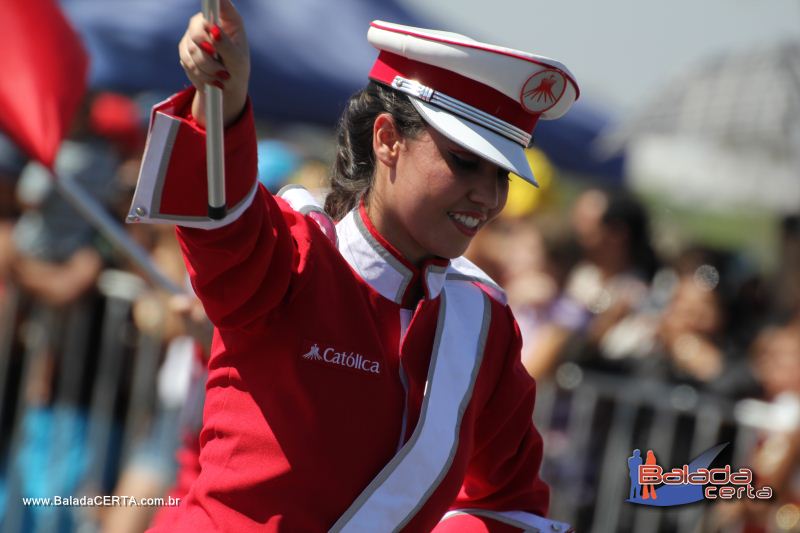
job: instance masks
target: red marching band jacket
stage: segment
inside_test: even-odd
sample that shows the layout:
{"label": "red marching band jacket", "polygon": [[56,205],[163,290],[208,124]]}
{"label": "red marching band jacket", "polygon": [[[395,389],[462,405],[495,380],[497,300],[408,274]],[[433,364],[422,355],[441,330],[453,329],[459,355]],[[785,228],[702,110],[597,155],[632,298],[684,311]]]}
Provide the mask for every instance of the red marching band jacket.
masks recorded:
{"label": "red marching band jacket", "polygon": [[[219,222],[206,219],[205,134],[189,114],[191,88],[156,106],[129,222],[174,223],[193,285],[216,329],[210,359],[200,457],[201,471],[169,523],[157,526],[158,531],[427,532],[567,531],[568,525],[543,518],[548,506],[548,488],[538,477],[543,441],[531,422],[536,387],[520,363],[520,334],[501,289],[467,259],[432,260],[417,268],[407,262],[372,226],[363,208],[355,209],[334,227],[304,189],[288,189],[283,198],[270,195],[256,180],[257,161],[254,122],[249,103],[242,117],[225,131],[227,217]],[[421,285],[425,295],[419,302],[411,301]]]}

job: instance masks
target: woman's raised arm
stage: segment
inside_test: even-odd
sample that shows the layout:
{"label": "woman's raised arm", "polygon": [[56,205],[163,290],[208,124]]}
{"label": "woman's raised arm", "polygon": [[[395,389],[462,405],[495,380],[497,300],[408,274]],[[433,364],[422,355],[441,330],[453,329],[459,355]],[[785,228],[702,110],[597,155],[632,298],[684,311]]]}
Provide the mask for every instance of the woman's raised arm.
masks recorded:
{"label": "woman's raised arm", "polygon": [[[220,0],[220,26],[209,25],[201,14],[192,16],[178,47],[181,64],[194,87],[186,89],[155,106],[138,183],[128,218],[130,222],[175,224],[187,267],[195,290],[213,323],[220,328],[242,328],[259,321],[278,305],[287,292],[294,273],[298,251],[285,219],[296,215],[257,183],[257,151],[254,118],[247,94],[250,66],[249,53],[242,20],[229,0]],[[223,88],[225,133],[224,137],[227,214],[222,220],[211,220],[207,215],[206,160],[204,156],[206,143],[203,108],[204,91],[209,83]]]}

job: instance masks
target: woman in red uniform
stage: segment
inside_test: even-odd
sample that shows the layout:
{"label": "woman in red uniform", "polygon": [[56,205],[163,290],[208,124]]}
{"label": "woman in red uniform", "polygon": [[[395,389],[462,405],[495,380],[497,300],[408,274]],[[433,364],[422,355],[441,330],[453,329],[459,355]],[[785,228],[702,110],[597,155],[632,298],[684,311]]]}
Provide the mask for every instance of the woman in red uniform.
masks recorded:
{"label": "woman in red uniform", "polygon": [[[242,20],[227,0],[222,0],[221,27],[209,27],[199,14],[192,19],[179,46],[181,62],[194,88],[175,95],[154,109],[148,145],[129,220],[175,223],[194,288],[216,328],[210,361],[200,456],[201,471],[177,512],[158,531],[509,531],[538,529],[561,532],[568,526],[545,519],[549,491],[538,475],[543,443],[531,420],[536,387],[520,363],[520,335],[501,288],[461,255],[477,231],[500,212],[506,200],[509,170],[535,182],[523,152],[537,119],[560,117],[577,97],[577,87],[566,67],[550,59],[478,42],[456,35],[374,21],[367,37],[379,51],[366,88],[351,98],[340,121],[337,158],[325,211],[337,222],[335,227],[304,190],[294,188],[274,197],[256,183],[256,145],[252,112],[247,96],[249,65]],[[202,94],[209,82],[223,87],[228,214],[221,222],[205,219],[206,202]]]}

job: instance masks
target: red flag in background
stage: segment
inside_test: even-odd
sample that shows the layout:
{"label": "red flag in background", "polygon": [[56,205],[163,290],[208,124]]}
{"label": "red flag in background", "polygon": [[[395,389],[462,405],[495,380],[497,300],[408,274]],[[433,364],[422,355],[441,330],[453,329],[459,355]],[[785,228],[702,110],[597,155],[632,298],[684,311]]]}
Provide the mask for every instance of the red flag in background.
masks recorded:
{"label": "red flag in background", "polygon": [[55,0],[0,0],[0,12],[3,18],[3,44],[0,56],[0,129],[13,139],[28,155],[52,169],[57,151],[84,96],[88,67],[88,58],[78,36],[67,21]]}

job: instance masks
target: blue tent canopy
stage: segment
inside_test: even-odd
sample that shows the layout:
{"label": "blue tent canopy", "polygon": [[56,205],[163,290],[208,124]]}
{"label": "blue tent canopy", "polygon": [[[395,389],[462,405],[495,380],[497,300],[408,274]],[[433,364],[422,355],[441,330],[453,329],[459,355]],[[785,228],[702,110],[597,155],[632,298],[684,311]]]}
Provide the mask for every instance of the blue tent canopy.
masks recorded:
{"label": "blue tent canopy", "polygon": [[[369,23],[376,18],[414,25],[425,25],[424,20],[391,0],[301,0],[283,1],[239,0],[236,5],[245,22],[252,58],[251,93],[257,115],[276,120],[293,120],[325,124],[334,123],[348,97],[366,83],[366,74],[377,53],[365,39]],[[200,10],[200,0],[61,0],[65,12],[83,38],[91,58],[90,83],[93,87],[127,92],[150,91],[174,92],[187,84],[177,59],[177,44],[191,15]]]}
{"label": "blue tent canopy", "polygon": [[[365,38],[370,21],[377,19],[424,27],[438,26],[394,0],[297,0],[287,1],[237,0],[236,6],[244,18],[251,50],[251,95],[257,116],[274,121],[295,121],[334,125],[348,97],[366,83],[368,70],[377,54]],[[95,88],[132,93],[147,91],[168,94],[188,85],[177,59],[177,44],[191,15],[200,10],[200,0],[61,0],[61,5],[84,41],[91,58],[90,85]],[[540,121],[535,134],[535,142],[560,168],[601,177],[606,181],[622,180],[621,159],[600,162],[590,145],[608,119],[599,111],[579,102],[566,116],[556,121]]]}

